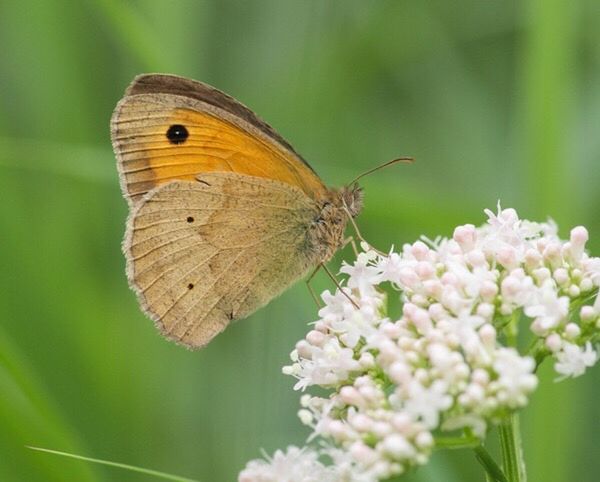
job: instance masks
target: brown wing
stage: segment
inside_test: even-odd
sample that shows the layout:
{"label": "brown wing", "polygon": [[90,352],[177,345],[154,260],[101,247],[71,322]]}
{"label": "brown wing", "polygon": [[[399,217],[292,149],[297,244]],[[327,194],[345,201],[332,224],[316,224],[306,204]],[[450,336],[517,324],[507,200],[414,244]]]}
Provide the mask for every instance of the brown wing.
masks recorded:
{"label": "brown wing", "polygon": [[166,337],[192,348],[204,346],[233,320],[244,318],[266,303],[307,272],[313,263],[306,241],[306,231],[317,214],[315,203],[298,189],[281,182],[231,173],[209,173],[199,176],[199,182],[174,181],[154,189],[138,205],[130,216],[124,245],[129,280],[142,306]]}
{"label": "brown wing", "polygon": [[293,147],[268,124],[257,116],[254,112],[231,96],[205,83],[190,79],[168,74],[141,74],[135,78],[126,91],[126,95],[149,94],[169,94],[187,97],[209,104],[228,112],[250,124],[271,138],[292,153],[309,167],[308,163],[297,153]]}
{"label": "brown wing", "polygon": [[136,78],[117,106],[111,120],[111,136],[117,159],[123,193],[132,205],[154,187],[175,180],[193,180],[197,174],[214,171],[226,171],[277,180],[298,187],[310,197],[319,198],[325,191],[325,186],[306,162],[270,127],[244,106],[225,94],[204,84],[174,76],[148,75]]}

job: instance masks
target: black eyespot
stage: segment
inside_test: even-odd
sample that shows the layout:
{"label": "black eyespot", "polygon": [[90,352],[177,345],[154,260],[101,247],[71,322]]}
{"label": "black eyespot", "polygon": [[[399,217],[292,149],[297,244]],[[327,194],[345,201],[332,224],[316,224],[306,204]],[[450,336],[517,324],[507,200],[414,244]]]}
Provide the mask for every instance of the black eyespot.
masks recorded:
{"label": "black eyespot", "polygon": [[190,290],[194,288],[194,284],[193,283],[189,283],[187,286],[188,289]]}
{"label": "black eyespot", "polygon": [[194,218],[192,216],[188,216],[186,220],[187,220],[188,223],[192,223],[194,222]]}
{"label": "black eyespot", "polygon": [[166,133],[167,137],[172,144],[180,144],[186,141],[189,135],[189,133],[186,127],[180,124],[176,124],[170,126]]}

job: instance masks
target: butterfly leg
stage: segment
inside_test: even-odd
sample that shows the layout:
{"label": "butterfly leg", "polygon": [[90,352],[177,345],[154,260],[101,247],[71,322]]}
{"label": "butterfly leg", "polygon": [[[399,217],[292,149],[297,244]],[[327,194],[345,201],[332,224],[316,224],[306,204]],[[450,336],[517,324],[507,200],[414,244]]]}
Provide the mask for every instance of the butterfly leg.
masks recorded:
{"label": "butterfly leg", "polygon": [[356,309],[360,309],[360,308],[356,302],[346,293],[335,277],[327,267],[325,264],[321,264],[323,268],[328,275],[334,283],[338,289],[352,304]]}
{"label": "butterfly leg", "polygon": [[362,235],[357,225],[352,217],[353,216],[349,216],[350,221],[355,231],[356,235],[361,242],[367,244],[370,249],[374,251],[381,256],[386,256],[387,258],[387,253],[385,253],[372,246],[370,243],[368,243]]}
{"label": "butterfly leg", "polygon": [[[354,219],[350,213],[344,200],[342,200],[349,220],[352,225],[358,239],[363,243],[364,243],[371,249],[381,256],[387,256],[387,254],[377,249],[370,244],[365,239],[362,235]],[[355,247],[355,251],[357,251],[356,249]]]}
{"label": "butterfly leg", "polygon": [[321,263],[316,266],[316,267],[306,281],[306,285],[312,297],[316,304],[318,309],[322,308],[322,305],[318,297],[312,287],[310,283],[314,277],[322,267],[324,265]]}
{"label": "butterfly leg", "polygon": [[355,256],[358,256],[359,252],[354,238],[353,236],[350,236],[344,240],[341,249],[345,248],[348,244],[351,244],[354,252]]}

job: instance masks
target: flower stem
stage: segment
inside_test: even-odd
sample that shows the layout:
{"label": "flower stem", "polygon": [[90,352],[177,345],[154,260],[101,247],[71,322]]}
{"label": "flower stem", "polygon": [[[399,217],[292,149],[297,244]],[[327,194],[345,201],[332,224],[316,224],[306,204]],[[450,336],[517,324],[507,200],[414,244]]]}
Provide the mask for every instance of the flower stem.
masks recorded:
{"label": "flower stem", "polygon": [[486,477],[488,481],[493,482],[509,482],[502,470],[482,444],[474,448],[474,450],[477,459],[486,471]]}
{"label": "flower stem", "polygon": [[435,449],[455,449],[474,448],[480,445],[480,439],[476,437],[472,436],[468,437],[463,436],[459,437],[435,437]]}
{"label": "flower stem", "polygon": [[527,479],[523,455],[519,419],[518,414],[512,414],[500,425],[499,429],[503,462],[503,469],[508,482],[526,482]]}

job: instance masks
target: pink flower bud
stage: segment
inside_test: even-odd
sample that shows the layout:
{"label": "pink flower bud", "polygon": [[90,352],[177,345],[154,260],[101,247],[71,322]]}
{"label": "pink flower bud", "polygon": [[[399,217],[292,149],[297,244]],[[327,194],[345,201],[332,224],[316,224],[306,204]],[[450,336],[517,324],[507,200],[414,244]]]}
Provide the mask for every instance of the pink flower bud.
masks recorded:
{"label": "pink flower bud", "polygon": [[391,364],[388,370],[388,374],[391,380],[396,384],[401,385],[408,382],[411,377],[411,373],[409,367],[403,362],[398,361]]}
{"label": "pink flower bud", "polygon": [[482,385],[486,385],[489,381],[489,374],[486,370],[479,368],[478,368],[473,371],[472,377],[472,381],[475,383]]}
{"label": "pink flower bud", "polygon": [[543,255],[545,260],[549,262],[554,266],[560,264],[561,260],[561,252],[562,248],[559,242],[551,242],[544,250]]}
{"label": "pink flower bud", "polygon": [[592,306],[586,305],[581,308],[580,312],[580,316],[582,320],[582,321],[587,322],[592,321],[597,315],[597,314]]}
{"label": "pink flower bud", "polygon": [[306,336],[306,340],[312,345],[317,346],[322,346],[325,341],[327,337],[323,332],[315,330],[311,330]]}
{"label": "pink flower bud", "polygon": [[357,389],[352,386],[345,386],[340,389],[340,397],[346,404],[351,405],[362,405],[363,399]]}
{"label": "pink flower bud", "polygon": [[423,282],[423,287],[425,292],[428,296],[437,298],[441,295],[442,291],[442,284],[436,279],[430,279]]}
{"label": "pink flower bud", "polygon": [[467,261],[471,266],[476,267],[484,266],[486,263],[486,259],[483,251],[479,250],[473,250],[467,253],[465,257],[466,257]]}
{"label": "pink flower bud", "polygon": [[488,319],[492,317],[494,313],[495,309],[493,305],[489,303],[481,303],[477,308],[477,314],[482,317],[486,319]]}
{"label": "pink flower bud", "polygon": [[499,263],[507,269],[512,269],[518,266],[517,255],[517,251],[513,248],[508,246],[504,246],[499,249],[496,257]]}
{"label": "pink flower bud", "polygon": [[399,275],[399,279],[400,283],[410,288],[414,288],[419,284],[420,280],[415,270],[407,267],[400,270]]}
{"label": "pink flower bud", "polygon": [[572,340],[579,336],[581,334],[581,330],[579,326],[577,324],[573,323],[568,323],[565,328],[565,333],[566,337]]}
{"label": "pink flower bud", "polygon": [[539,267],[543,259],[541,254],[537,250],[533,249],[528,249],[525,254],[525,263],[527,268],[531,269]]}
{"label": "pink flower bud", "polygon": [[459,244],[463,251],[469,251],[474,247],[476,242],[477,234],[475,227],[470,224],[465,225],[457,227],[454,232],[453,239]]}
{"label": "pink flower bud", "polygon": [[403,458],[407,458],[413,456],[415,450],[409,442],[402,436],[398,434],[393,434],[385,438],[382,445],[384,450],[388,453],[396,457]]}
{"label": "pink flower bud", "polygon": [[422,261],[420,262],[419,262],[416,268],[416,272],[418,276],[422,279],[426,279],[434,275],[435,274],[435,270],[434,266],[430,263],[428,262]]}
{"label": "pink flower bud", "polygon": [[413,318],[413,322],[415,326],[422,335],[428,332],[428,330],[432,328],[432,324],[429,315],[427,311],[423,309],[419,309],[414,313]]}
{"label": "pink flower bud", "polygon": [[559,268],[554,271],[553,276],[556,282],[561,286],[562,286],[569,282],[569,275],[567,270],[563,268]]}
{"label": "pink flower bud", "polygon": [[399,413],[395,413],[392,417],[391,421],[393,426],[400,432],[406,433],[410,428],[412,422],[410,416],[406,413],[401,412]]}
{"label": "pink flower bud", "polygon": [[589,278],[585,278],[581,280],[580,285],[579,285],[582,292],[586,292],[591,290],[594,286],[593,281]]}
{"label": "pink flower bud", "polygon": [[502,295],[506,297],[513,297],[519,292],[520,288],[520,281],[511,275],[507,277],[503,280],[501,285]]}
{"label": "pink flower bud", "polygon": [[347,430],[343,422],[337,420],[333,420],[328,424],[327,431],[335,438],[339,440],[346,438]]}
{"label": "pink flower bud", "polygon": [[430,250],[428,246],[424,242],[418,241],[412,245],[410,250],[412,255],[418,260],[421,261],[426,260],[428,254]]}
{"label": "pink flower bud", "polygon": [[392,430],[392,428],[389,423],[381,421],[378,421],[373,424],[372,430],[374,434],[378,437],[382,438],[388,435]]}
{"label": "pink flower bud", "polygon": [[434,443],[434,439],[430,432],[423,431],[418,434],[415,439],[415,442],[418,447],[423,449],[424,448],[428,448],[432,447]]}
{"label": "pink flower bud", "polygon": [[551,277],[551,273],[549,269],[545,267],[544,267],[534,270],[533,274],[535,278],[540,284],[542,283]]}
{"label": "pink flower bud", "polygon": [[460,283],[456,275],[450,272],[447,272],[443,274],[441,278],[441,282],[446,285],[456,286]]}
{"label": "pink flower bud", "polygon": [[570,286],[568,290],[568,293],[570,297],[575,298],[579,296],[581,292],[580,287],[574,284]]}
{"label": "pink flower bud", "polygon": [[480,294],[482,298],[486,301],[490,302],[494,299],[498,292],[498,288],[497,284],[491,281],[487,280],[482,283],[480,290]]}
{"label": "pink flower bud", "polygon": [[446,311],[440,303],[435,303],[430,306],[428,310],[431,318],[436,321],[438,321],[446,316]]}
{"label": "pink flower bud", "polygon": [[296,345],[296,349],[299,356],[299,357],[308,359],[312,358],[312,346],[305,340],[300,340]]}
{"label": "pink flower bud", "polygon": [[418,308],[417,306],[411,303],[405,303],[403,306],[403,312],[404,316],[411,318]]}
{"label": "pink flower bud", "polygon": [[577,246],[583,248],[590,237],[586,228],[582,226],[577,226],[571,230],[570,235],[570,241],[573,246]]}
{"label": "pink flower bud", "polygon": [[486,323],[479,330],[479,334],[483,343],[490,347],[493,347],[496,341],[496,331],[494,327],[490,324]]}
{"label": "pink flower bud", "polygon": [[560,336],[558,334],[554,333],[545,338],[545,343],[546,347],[552,352],[556,352],[560,349],[562,345],[562,341]]}
{"label": "pink flower bud", "polygon": [[357,430],[363,432],[367,432],[372,430],[373,423],[372,419],[364,414],[360,413],[352,417],[350,421],[353,427]]}
{"label": "pink flower bud", "polygon": [[374,450],[369,447],[365,444],[361,442],[356,442],[351,445],[350,449],[350,453],[353,458],[358,461],[367,466],[371,465],[374,462],[379,459],[379,454]]}

